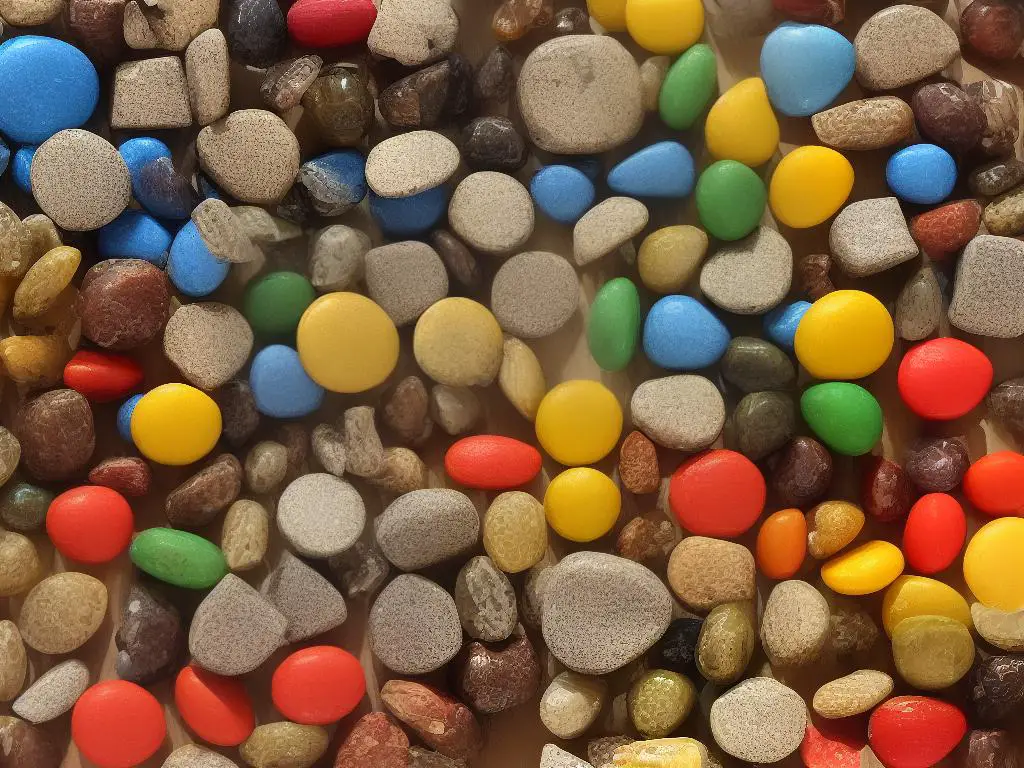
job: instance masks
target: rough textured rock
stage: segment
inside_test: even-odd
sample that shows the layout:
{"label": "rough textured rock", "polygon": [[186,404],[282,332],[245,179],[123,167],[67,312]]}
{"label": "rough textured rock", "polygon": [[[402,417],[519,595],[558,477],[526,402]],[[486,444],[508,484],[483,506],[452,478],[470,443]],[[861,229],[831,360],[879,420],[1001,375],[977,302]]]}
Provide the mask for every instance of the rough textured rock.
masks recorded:
{"label": "rough textured rock", "polygon": [[358,720],[343,742],[333,765],[337,768],[407,768],[409,759],[409,741],[403,730],[384,713],[377,712],[365,715]]}
{"label": "rough textured rock", "polygon": [[276,568],[267,575],[260,588],[261,594],[274,605],[287,620],[288,624],[285,634],[285,641],[291,643],[309,639],[342,625],[348,614],[345,600],[329,581],[304,562],[286,550],[282,554]]}
{"label": "rough textured rock", "polygon": [[753,599],[755,592],[754,578],[755,574],[754,558],[745,546],[727,541],[698,536],[692,536],[683,540],[672,552],[668,566],[668,581],[677,597],[693,610],[702,612],[710,610],[719,604]]}
{"label": "rough textured rock", "polygon": [[469,708],[453,698],[418,682],[391,680],[384,685],[381,691],[381,698],[385,706],[392,714],[412,729],[428,746],[449,757],[457,759],[467,759],[473,757],[483,745],[479,724]]}
{"label": "rough textured rock", "polygon": [[470,643],[466,646],[455,663],[455,684],[460,697],[481,714],[495,714],[525,704],[533,698],[539,689],[541,681],[541,668],[535,651],[528,637],[518,633],[506,642],[498,644]]}
{"label": "rough textured rock", "polygon": [[773,665],[784,667],[802,666],[814,662],[823,649],[829,633],[829,606],[820,592],[807,582],[791,580],[779,583],[773,589],[765,605],[760,633],[763,646]]}
{"label": "rough textured rock", "polygon": [[22,463],[31,474],[40,480],[47,481],[67,480],[82,472],[89,463],[95,447],[95,434],[91,406],[82,395],[72,389],[58,389],[43,394],[24,404],[16,415],[13,430],[20,443]]}
{"label": "rough textured rock", "polygon": [[196,528],[207,525],[236,499],[241,490],[243,474],[242,464],[231,454],[222,454],[170,493],[167,498],[165,508],[168,521],[175,527]]}
{"label": "rough textured rock", "polygon": [[184,651],[185,637],[179,612],[161,593],[147,584],[137,582],[132,584],[123,604],[121,612],[121,621],[115,636],[117,650],[117,673],[119,678],[143,685],[149,684],[175,673]]}

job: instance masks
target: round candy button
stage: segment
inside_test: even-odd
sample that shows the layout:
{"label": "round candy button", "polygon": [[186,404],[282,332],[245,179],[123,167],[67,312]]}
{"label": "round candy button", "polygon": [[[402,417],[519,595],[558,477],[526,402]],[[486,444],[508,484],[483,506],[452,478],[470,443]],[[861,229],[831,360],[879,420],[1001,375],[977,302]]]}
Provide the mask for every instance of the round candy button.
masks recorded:
{"label": "round candy button", "polygon": [[964,511],[956,499],[946,493],[931,493],[920,498],[912,507],[906,521],[902,542],[902,549],[911,568],[923,574],[934,574],[944,570],[952,564],[963,548],[967,529]]}
{"label": "round candy button", "polygon": [[356,708],[366,692],[365,677],[360,663],[352,654],[333,646],[315,646],[296,651],[281,662],[272,676],[271,693],[275,707],[289,720],[308,725],[328,725],[346,716]]}
{"label": "round candy button", "polygon": [[166,727],[162,706],[151,693],[136,684],[120,680],[108,680],[96,684],[85,691],[75,704],[71,720],[72,739],[84,757],[101,768],[133,768],[149,759],[160,747],[166,735]]}
{"label": "round candy button", "polygon": [[918,345],[904,355],[898,371],[898,387],[902,398],[912,411],[923,418],[934,420],[951,420],[965,415],[981,403],[993,381],[993,365],[982,351],[967,343],[953,338],[937,338]]}
{"label": "round candy button", "polygon": [[584,543],[596,540],[610,531],[619,517],[621,505],[621,495],[617,486],[607,475],[592,468],[581,467],[567,470],[559,474],[550,483],[544,496],[544,508],[549,525],[562,537],[572,541]]}
{"label": "round candy button", "polygon": [[126,499],[115,490],[100,486],[82,486],[68,491],[56,497],[50,505],[46,517],[46,528],[48,536],[62,555],[76,561],[93,564],[109,562],[126,549],[131,541],[134,523],[132,510]]}
{"label": "round candy button", "polygon": [[704,10],[700,0],[627,0],[625,12],[626,25],[630,35],[637,44],[649,51],[661,54],[679,54],[697,42],[703,32],[704,22]]}
{"label": "round candy button", "polygon": [[855,290],[839,290],[827,294],[813,304],[803,316],[796,331],[794,346],[799,362],[815,378],[826,380],[841,380],[858,379],[872,374],[883,365],[891,352],[895,337],[892,318],[883,304],[870,294]]}
{"label": "round candy button", "polygon": [[729,450],[712,450],[696,456],[683,463],[673,475],[670,482],[669,497],[670,506],[681,526],[693,534],[718,538],[730,538],[742,535],[754,525],[763,510],[767,492],[764,478],[757,466],[742,454]]}
{"label": "round candy button", "polygon": [[251,702],[245,687],[239,679],[220,676],[190,664],[183,668],[176,678],[174,693],[176,707],[188,727],[202,740],[218,746],[235,746],[242,743],[252,732],[255,726],[255,717]]}
{"label": "round candy button", "polygon": [[188,465],[204,457],[212,450],[220,436],[222,425],[221,412],[215,401],[203,392],[191,386],[178,383],[160,385],[141,397],[131,414],[131,435],[136,446],[143,455],[160,464],[177,466]]}
{"label": "round candy button", "polygon": [[1000,451],[980,458],[967,471],[963,480],[963,488],[968,500],[973,506],[989,515],[995,516],[1020,515],[1024,514],[1024,455],[1011,451]]}
{"label": "round candy button", "polygon": [[989,607],[1005,611],[1016,611],[1024,609],[1024,560],[1020,557],[1024,549],[1024,519],[1017,517],[1005,517],[988,523],[978,530],[967,544],[963,560],[964,576],[968,586],[978,601]]}
{"label": "round candy button", "polygon": [[535,424],[537,437],[543,449],[557,461],[569,467],[595,463],[612,451],[620,437],[623,418],[619,402],[608,388],[596,381],[572,380],[557,385],[546,394],[538,408]]}

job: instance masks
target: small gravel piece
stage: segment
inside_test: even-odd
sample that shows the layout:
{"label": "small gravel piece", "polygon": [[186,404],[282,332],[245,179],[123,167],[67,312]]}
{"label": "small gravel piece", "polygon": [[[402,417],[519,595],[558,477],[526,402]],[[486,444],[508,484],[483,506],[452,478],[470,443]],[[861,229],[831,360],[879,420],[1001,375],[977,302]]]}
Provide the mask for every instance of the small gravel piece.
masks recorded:
{"label": "small gravel piece", "polygon": [[378,659],[388,668],[401,675],[418,675],[432,672],[455,658],[462,646],[463,632],[455,603],[451,596],[437,584],[420,576],[405,574],[397,577],[379,594],[370,611],[367,632],[371,648]]}
{"label": "small gravel piece", "polygon": [[792,283],[793,267],[792,249],[784,237],[774,230],[760,226],[754,234],[736,243],[721,248],[704,263],[700,277],[700,289],[708,299],[722,309],[742,315],[763,314],[783,301],[789,292]]}
{"label": "small gravel piece", "polygon": [[429,306],[447,296],[449,286],[447,273],[441,259],[432,247],[419,241],[404,241],[374,248],[365,253],[365,279],[369,296],[385,310],[397,327],[413,323]]}
{"label": "small gravel piece", "polygon": [[931,266],[925,266],[908,281],[897,298],[894,311],[894,326],[899,337],[909,341],[919,341],[926,338],[934,332],[940,322],[943,309],[941,288]]}
{"label": "small gravel piece", "polygon": [[546,744],[542,751],[540,761],[539,768],[592,768],[591,764],[560,748],[553,744]]}
{"label": "small gravel piece", "polygon": [[413,131],[388,138],[373,147],[367,158],[365,170],[366,181],[371,190],[382,197],[391,198],[408,197],[438,186],[448,180],[459,167],[460,155],[457,146],[442,134],[432,131]]}
{"label": "small gravel piece", "polygon": [[534,229],[534,211],[533,200],[525,187],[512,176],[492,171],[481,171],[469,175],[458,184],[449,205],[449,222],[455,233],[472,247],[487,253],[507,254],[516,250],[528,240]]}
{"label": "small gravel piece", "polygon": [[866,277],[886,270],[917,257],[920,252],[910,233],[898,200],[895,196],[854,202],[844,208],[833,221],[830,232],[830,245],[835,260],[850,277]]}
{"label": "small gravel piece", "polygon": [[510,637],[518,622],[515,592],[509,580],[495,565],[489,557],[479,556],[473,558],[460,569],[455,586],[454,597],[463,628],[474,639],[490,642],[501,642]]}
{"label": "small gravel piece", "polygon": [[160,768],[237,768],[237,764],[228,758],[218,753],[194,744],[188,744],[178,748],[167,757]]}
{"label": "small gravel piece", "polygon": [[518,337],[529,339],[541,338],[557,331],[568,322],[578,308],[580,285],[575,271],[567,260],[556,254],[544,251],[532,251],[519,254],[509,259],[500,267],[493,280],[491,291],[491,308],[503,330]]}
{"label": "small gravel piece", "polygon": [[300,559],[284,549],[276,568],[267,575],[260,588],[260,593],[274,605],[288,621],[284,641],[291,643],[308,639],[340,626],[347,618],[347,607],[343,597],[328,580]]}
{"label": "small gravel piece", "polygon": [[193,114],[197,123],[203,127],[225,116],[230,108],[230,62],[227,41],[222,31],[218,29],[209,29],[196,37],[186,49],[185,64],[189,97]]}
{"label": "small gravel piece", "polygon": [[356,229],[343,225],[331,225],[315,233],[310,240],[310,253],[308,271],[312,285],[320,292],[342,291],[352,287],[364,276],[364,259],[372,244],[368,235]]}
{"label": "small gravel piece", "polygon": [[573,247],[575,260],[578,265],[584,266],[627,244],[646,227],[649,220],[648,208],[642,203],[630,197],[610,197],[589,210],[576,224],[573,231]]}
{"label": "small gravel piece", "polygon": [[191,212],[191,220],[196,225],[203,242],[209,250],[218,260],[241,264],[248,263],[259,263],[264,257],[259,248],[255,245],[243,220],[224,201],[213,198],[209,198],[199,203]]}
{"label": "small gravel piece", "polygon": [[287,486],[279,499],[277,511],[277,525],[286,540],[300,555],[316,558],[324,558],[344,552],[358,540],[366,521],[366,510],[360,494],[348,483],[331,474],[313,473],[299,477]]}
{"label": "small gravel piece", "polygon": [[389,505],[375,521],[376,538],[381,549],[390,562],[403,571],[413,571],[443,562],[475,546],[479,540],[480,530],[479,516],[471,500],[464,494],[453,489],[434,488],[414,491],[401,496]]}
{"label": "small gravel piece", "polygon": [[655,442],[665,447],[686,452],[700,451],[713,444],[721,432],[725,422],[725,405],[721,393],[710,380],[698,375],[677,375],[645,381],[635,389],[630,404],[631,416],[634,424]]}
{"label": "small gravel piece", "polygon": [[366,43],[371,53],[382,57],[394,59],[406,66],[419,66],[436,60],[451,52],[456,44],[459,27],[458,17],[446,0],[383,0]]}
{"label": "small gravel piece", "polygon": [[552,734],[561,739],[572,739],[580,736],[593,725],[599,715],[608,693],[608,683],[601,678],[565,671],[554,678],[543,693],[540,702],[540,718],[542,723]]}
{"label": "small gravel piece", "polygon": [[719,746],[730,755],[752,763],[774,763],[787,757],[798,749],[804,737],[807,720],[806,705],[798,693],[772,678],[756,677],[742,682],[715,700],[711,707],[709,719],[712,735]]}
{"label": "small gravel piece", "polygon": [[480,421],[483,414],[483,407],[476,393],[468,387],[455,387],[437,383],[430,391],[430,413],[435,422],[448,434],[454,436],[467,432]]}
{"label": "small gravel piece", "polygon": [[88,687],[90,675],[88,667],[84,662],[76,659],[69,659],[51,668],[32,683],[12,704],[12,709],[15,714],[27,721],[36,724],[48,722],[57,718],[69,711]]}
{"label": "small gravel piece", "polygon": [[254,338],[252,330],[244,316],[232,306],[216,302],[200,302],[180,306],[170,317],[164,331],[163,350],[168,360],[177,367],[187,381],[200,389],[212,390],[227,384],[246,364],[252,350]]}

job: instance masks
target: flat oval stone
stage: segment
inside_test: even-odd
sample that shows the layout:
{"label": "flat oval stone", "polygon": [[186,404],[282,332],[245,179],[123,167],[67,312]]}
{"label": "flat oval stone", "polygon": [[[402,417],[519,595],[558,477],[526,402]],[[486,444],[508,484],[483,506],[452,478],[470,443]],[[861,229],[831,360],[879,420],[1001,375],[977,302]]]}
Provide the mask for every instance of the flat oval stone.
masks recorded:
{"label": "flat oval stone", "polygon": [[832,103],[852,80],[855,67],[854,46],[838,32],[819,25],[809,24],[783,23],[765,38],[760,57],[760,71],[766,85],[771,102],[783,115],[806,117],[820,111]]}
{"label": "flat oval stone", "polygon": [[170,754],[160,768],[237,768],[237,764],[221,754],[194,744],[187,744],[176,749]]}
{"label": "flat oval stone", "polygon": [[746,393],[773,390],[787,389],[793,385],[796,377],[795,369],[791,360],[782,350],[769,342],[755,337],[740,336],[732,339],[721,361],[723,375],[727,381]]}
{"label": "flat oval stone", "polygon": [[77,700],[88,687],[90,674],[88,666],[82,660],[70,659],[54,666],[36,679],[12,704],[12,711],[27,721],[37,724],[53,720],[71,710]]}
{"label": "flat oval stone", "polygon": [[8,702],[14,699],[21,691],[25,682],[27,671],[27,659],[24,645],[19,631],[13,621],[3,619],[0,623],[0,700]]}
{"label": "flat oval stone", "polygon": [[819,140],[824,144],[840,150],[874,150],[898,144],[911,136],[914,126],[914,113],[906,102],[896,96],[882,96],[849,102],[812,115],[812,126]]}
{"label": "flat oval stone", "polygon": [[898,623],[892,633],[893,656],[899,674],[911,685],[922,690],[940,690],[956,683],[970,670],[975,658],[975,647],[969,631],[961,622],[944,616],[911,616]]}
{"label": "flat oval stone", "polygon": [[861,85],[872,90],[891,90],[916,82],[941,71],[959,54],[959,42],[954,32],[939,15],[928,9],[907,5],[898,5],[878,11],[862,25],[854,41],[856,56],[856,74]]}
{"label": "flat oval stone", "polygon": [[456,490],[435,488],[415,491],[401,496],[389,505],[377,519],[375,525],[377,541],[388,560],[403,571],[413,571],[448,560],[475,545],[479,538],[480,524],[476,508],[466,495]]}
{"label": "flat oval stone", "polygon": [[783,759],[797,750],[803,740],[807,721],[806,705],[798,693],[772,678],[756,677],[742,682],[721,696],[712,704],[709,717],[711,730],[717,744],[726,752],[742,760],[755,763],[772,763]]}
{"label": "flat oval stone", "polygon": [[371,52],[378,56],[394,59],[406,66],[418,66],[440,58],[451,51],[456,41],[459,27],[458,17],[450,6],[442,0],[431,0],[422,3],[409,0],[396,0],[380,9],[366,42]]}
{"label": "flat oval stone", "polygon": [[164,595],[148,585],[136,582],[131,587],[122,605],[120,623],[115,638],[117,652],[117,674],[120,679],[145,685],[167,677],[177,671],[177,665],[185,646],[185,637],[179,612]]}
{"label": "flat oval stone", "polygon": [[534,229],[534,217],[533,202],[526,188],[512,176],[492,171],[479,171],[464,178],[456,188],[449,205],[449,222],[454,232],[470,246],[484,252],[502,255],[515,251],[528,240]]}
{"label": "flat oval stone", "polygon": [[595,206],[579,219],[573,230],[573,249],[576,262],[579,266],[584,266],[612,252],[627,243],[647,226],[649,219],[649,212],[644,204],[630,197],[610,197]]}
{"label": "flat oval stone", "polygon": [[792,250],[787,241],[778,232],[761,226],[753,235],[737,243],[724,247],[710,257],[703,265],[700,277],[701,292],[712,302],[725,310],[740,314],[762,314],[778,305],[787,295],[792,284],[793,264]]}
{"label": "flat oval stone", "polygon": [[365,506],[358,492],[350,484],[328,473],[314,473],[299,477],[286,487],[278,502],[277,521],[279,530],[296,551],[304,556],[321,558],[339,554],[352,546],[362,533],[366,516]]}
{"label": "flat oval stone", "polygon": [[222,454],[168,494],[165,505],[165,512],[171,525],[181,528],[198,528],[207,525],[236,499],[241,490],[243,474],[242,465],[233,454]]}
{"label": "flat oval stone", "polygon": [[509,638],[516,626],[518,618],[515,593],[508,579],[488,557],[479,556],[470,560],[459,572],[455,585],[454,596],[462,625],[468,634],[475,639],[491,642],[499,642]]}
{"label": "flat oval stone", "polygon": [[1019,185],[1024,179],[1024,163],[1013,158],[992,161],[976,168],[969,177],[969,184],[972,192],[978,195],[993,197],[1003,193]]}
{"label": "flat oval stone", "polygon": [[254,340],[252,329],[242,314],[229,305],[216,302],[200,303],[182,305],[172,314],[165,327],[163,344],[164,354],[182,373],[188,382],[204,390],[213,390],[227,383],[241,370],[248,360]]}
{"label": "flat oval stone", "polygon": [[456,605],[450,594],[435,583],[417,575],[404,574],[398,576],[384,588],[374,602],[369,614],[367,633],[373,653],[385,666],[401,675],[418,675],[434,671],[453,659],[461,649],[463,632]]}
{"label": "flat oval stone", "polygon": [[460,157],[457,147],[447,137],[433,131],[412,131],[386,139],[375,146],[369,153],[366,163],[366,181],[372,191],[384,198],[405,198],[439,186],[448,180],[458,168]]}
{"label": "flat oval stone", "polygon": [[893,689],[893,681],[890,676],[877,670],[863,669],[832,681],[820,687],[814,694],[813,707],[816,713],[828,719],[836,719],[858,715],[869,711],[888,697]]}
{"label": "flat oval stone", "polygon": [[711,381],[702,376],[692,375],[680,375],[648,380],[635,389],[630,404],[631,417],[635,425],[658,444],[672,449],[693,452],[709,447],[717,438],[725,424],[725,405],[721,394]]}
{"label": "flat oval stone", "polygon": [[847,205],[832,222],[829,238],[832,254],[844,272],[853,277],[864,277],[881,272],[918,256],[919,250],[911,235],[898,201],[894,196],[858,201]]}
{"label": "flat oval stone", "polygon": [[820,654],[828,638],[830,629],[828,604],[820,592],[807,582],[796,580],[782,581],[773,588],[765,604],[760,633],[763,646],[773,666],[786,667],[802,666],[814,662]]}
{"label": "flat oval stone", "polygon": [[610,189],[617,194],[637,198],[684,198],[692,192],[696,178],[693,159],[689,151],[681,143],[673,141],[662,141],[641,149],[618,163],[609,171],[607,179]]}
{"label": "flat oval stone", "polygon": [[491,308],[503,330],[517,337],[528,339],[540,338],[556,332],[576,313],[579,299],[579,281],[575,271],[567,260],[556,254],[544,251],[532,251],[513,256],[500,267],[494,277],[491,290]]}
{"label": "flat oval stone", "polygon": [[36,585],[24,599],[18,622],[25,644],[42,653],[53,654],[70,653],[84,644],[99,628],[106,613],[107,603],[107,590],[102,582],[89,575],[73,572],[63,572],[48,577]]}
{"label": "flat oval stone", "polygon": [[561,673],[553,679],[544,692],[540,701],[540,719],[545,728],[558,738],[571,739],[582,735],[596,720],[607,697],[608,687],[607,682],[602,679],[567,671]]}
{"label": "flat oval stone", "polygon": [[[455,673],[457,689],[461,698],[467,701],[474,710],[483,714],[495,714],[526,703],[535,696],[539,689],[541,680],[541,669],[536,653],[528,637],[524,635],[516,635],[506,643],[495,646],[476,642],[469,643],[460,656]],[[418,768],[454,768],[458,767],[427,762]],[[418,765],[413,757],[412,766]]]}
{"label": "flat oval stone", "polygon": [[999,338],[1014,338],[1024,333],[1024,306],[1019,289],[1024,283],[1024,270],[1020,266],[1024,245],[1012,238],[989,235],[979,235],[968,244],[959,262],[953,297],[948,311],[951,325],[970,333]]}
{"label": "flat oval stone", "polygon": [[684,539],[674,549],[668,562],[667,577],[674,594],[691,609],[703,612],[723,603],[751,600],[755,595],[754,579],[755,569],[753,556],[746,547],[727,541],[700,536],[691,536]]}
{"label": "flat oval stone", "polygon": [[369,296],[384,310],[398,327],[412,323],[429,307],[447,296],[449,287],[447,273],[440,257],[435,250],[428,245],[417,241],[404,241],[374,248],[368,251],[364,256],[365,280]]}
{"label": "flat oval stone", "polygon": [[299,724],[287,721],[260,724],[239,747],[239,753],[244,761],[253,768],[275,768],[283,764],[293,768],[311,768],[327,750],[330,739],[329,732],[320,726]]}

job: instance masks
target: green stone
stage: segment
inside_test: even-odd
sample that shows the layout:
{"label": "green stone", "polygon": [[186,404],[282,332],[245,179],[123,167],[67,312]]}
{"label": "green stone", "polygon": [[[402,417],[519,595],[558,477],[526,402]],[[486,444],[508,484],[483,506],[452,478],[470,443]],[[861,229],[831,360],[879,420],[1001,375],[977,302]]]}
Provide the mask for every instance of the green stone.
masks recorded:
{"label": "green stone", "polygon": [[693,46],[675,61],[666,74],[659,95],[659,113],[664,123],[675,130],[686,130],[691,128],[706,108],[717,90],[717,62],[713,50],[707,44],[698,44]]}
{"label": "green stone", "polygon": [[159,579],[176,586],[194,589],[207,589],[217,584],[228,571],[226,561],[221,549],[207,539],[188,532],[169,528],[150,528],[137,535],[130,548],[130,558],[138,568]]}
{"label": "green stone", "polygon": [[612,371],[622,370],[628,365],[634,354],[638,342],[641,324],[640,301],[638,290],[632,281],[623,276],[606,282],[597,293],[592,304],[588,324],[588,340],[589,348],[594,359],[602,369]]}
{"label": "green stone", "polygon": [[7,490],[0,504],[0,519],[8,529],[22,533],[37,532],[43,528],[49,506],[55,497],[53,493],[43,488],[26,483],[17,483]]}
{"label": "green stone", "polygon": [[244,314],[255,332],[268,336],[282,336],[294,333],[303,314],[316,297],[314,288],[306,277],[294,272],[283,271],[271,273],[254,282],[245,295]]}
{"label": "green stone", "polygon": [[894,627],[892,635],[892,648],[895,665],[901,677],[913,687],[928,691],[945,689],[959,681],[970,670],[976,654],[975,644],[969,630],[960,622],[945,616],[933,615],[920,615],[905,618]]}
{"label": "green stone", "polygon": [[696,691],[692,682],[685,676],[669,670],[655,669],[642,674],[630,689],[627,700],[630,716],[636,729],[647,739],[665,739],[682,724],[690,714],[696,699]]}
{"label": "green stone", "polygon": [[873,395],[861,386],[847,382],[828,382],[809,387],[801,397],[801,409],[804,419],[818,437],[832,449],[841,454],[852,456],[859,456],[870,452],[882,435],[883,423],[882,409]]}
{"label": "green stone", "polygon": [[728,685],[736,682],[741,678],[752,657],[756,640],[751,604],[743,602],[734,602],[717,606],[712,610],[702,625],[696,650],[696,661],[698,670],[708,681],[720,685]]}
{"label": "green stone", "polygon": [[696,186],[696,202],[701,223],[709,234],[722,240],[733,241],[748,236],[758,225],[763,215],[767,198],[767,192],[763,181],[752,169],[734,160],[723,160],[714,163],[706,168],[701,175]]}

